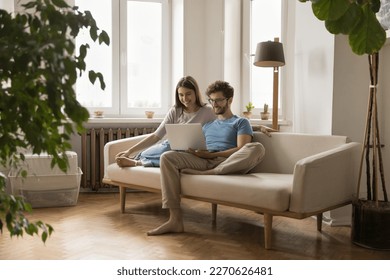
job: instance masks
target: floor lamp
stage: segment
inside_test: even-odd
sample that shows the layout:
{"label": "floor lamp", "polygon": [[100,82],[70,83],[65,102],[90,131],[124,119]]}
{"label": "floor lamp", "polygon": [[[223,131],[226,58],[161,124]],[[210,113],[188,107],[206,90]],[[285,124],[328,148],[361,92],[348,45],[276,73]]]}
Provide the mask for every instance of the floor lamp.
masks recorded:
{"label": "floor lamp", "polygon": [[270,41],[262,42],[258,43],[256,51],[254,65],[261,67],[274,67],[273,84],[273,95],[272,128],[275,130],[279,130],[278,125],[278,96],[279,74],[279,67],[285,65],[285,61],[284,56],[283,47],[282,43],[279,42],[279,38],[275,38],[274,41]]}

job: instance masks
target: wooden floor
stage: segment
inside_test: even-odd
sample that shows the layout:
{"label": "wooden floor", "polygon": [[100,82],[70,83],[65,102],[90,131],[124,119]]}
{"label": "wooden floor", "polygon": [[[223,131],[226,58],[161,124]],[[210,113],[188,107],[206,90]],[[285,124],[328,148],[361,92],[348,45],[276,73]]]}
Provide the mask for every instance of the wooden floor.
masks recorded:
{"label": "wooden floor", "polygon": [[38,237],[10,238],[7,230],[0,237],[0,259],[7,260],[121,260],[131,259],[136,260],[254,260],[258,259],[271,260],[302,260],[315,259],[334,260],[341,259],[346,260],[361,259],[365,260],[376,259],[390,259],[390,251],[369,250],[355,245],[350,241],[350,227],[331,227],[324,224],[322,233],[316,232],[316,221],[312,218],[297,220],[278,217],[274,218],[273,239],[273,250],[264,250],[263,218],[260,214],[219,205],[217,225],[211,225],[211,208],[209,204],[190,200],[183,200],[183,206],[185,222],[185,233],[150,237],[144,233],[159,225],[167,219],[167,212],[160,207],[160,198],[157,194],[137,192],[127,194],[126,214],[119,213],[119,193],[81,193],[77,205],[70,207],[34,209],[33,213],[29,216],[30,220],[41,220],[52,225],[56,231],[44,245]]}

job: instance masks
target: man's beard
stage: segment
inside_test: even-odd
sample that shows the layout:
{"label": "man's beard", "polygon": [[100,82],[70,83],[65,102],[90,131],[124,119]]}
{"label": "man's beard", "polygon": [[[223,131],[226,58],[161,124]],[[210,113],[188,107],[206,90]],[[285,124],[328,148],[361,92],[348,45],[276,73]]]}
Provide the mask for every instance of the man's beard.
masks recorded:
{"label": "man's beard", "polygon": [[214,111],[216,115],[221,115],[225,113],[227,109],[227,105],[225,106],[214,107]]}

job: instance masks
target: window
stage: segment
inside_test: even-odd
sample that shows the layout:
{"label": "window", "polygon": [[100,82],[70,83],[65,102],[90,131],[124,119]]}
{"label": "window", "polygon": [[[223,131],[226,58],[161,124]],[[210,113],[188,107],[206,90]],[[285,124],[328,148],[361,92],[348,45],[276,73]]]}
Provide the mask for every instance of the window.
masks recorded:
{"label": "window", "polygon": [[127,3],[127,9],[122,9],[124,15],[120,18],[127,19],[126,23],[120,25],[126,29],[126,33],[120,38],[126,38],[126,45],[121,46],[121,53],[125,55],[126,59],[124,61],[127,67],[123,67],[121,75],[121,99],[127,101],[122,103],[121,111],[127,114],[142,114],[147,109],[157,110],[164,107],[164,114],[167,110],[167,102],[171,99],[163,98],[164,88],[168,88],[169,71],[168,64],[168,60],[163,60],[168,58],[167,29],[161,24],[168,21],[167,9],[164,9],[164,1],[143,1],[125,0],[121,2]]}
{"label": "window", "polygon": [[[249,32],[245,39],[248,43],[247,50],[248,53],[246,61],[242,67],[247,68],[247,79],[244,78],[244,92],[248,92],[243,99],[244,105],[251,100],[257,109],[262,109],[265,102],[270,105],[271,112],[273,87],[273,68],[268,68],[258,67],[253,65],[257,44],[264,41],[273,41],[275,37],[278,37],[283,44],[283,35],[282,31],[283,27],[282,12],[287,1],[281,0],[250,0],[246,2],[247,8],[243,10],[249,14],[249,16],[243,16],[249,19],[247,23]],[[280,89],[278,94],[281,94]]]}
{"label": "window", "polygon": [[[77,99],[82,105],[91,108],[95,107],[103,109],[111,108],[113,105],[113,87],[112,74],[113,70],[112,37],[112,13],[111,0],[92,1],[90,0],[76,0],[75,4],[82,11],[90,10],[97,23],[98,27],[106,31],[111,40],[110,46],[103,45],[99,45],[91,40],[89,36],[89,31],[85,29],[81,31],[76,40],[76,49],[78,50],[80,45],[88,43],[90,47],[86,59],[87,70],[82,77],[77,80],[76,87]],[[96,82],[94,86],[89,82],[88,75],[88,69],[92,69],[103,74],[106,85],[106,89],[104,92],[100,87],[100,83]]]}
{"label": "window", "polygon": [[169,57],[169,37],[168,0],[75,0],[75,5],[79,7],[81,11],[90,10],[98,25],[110,35],[111,43],[109,47],[88,41],[88,30],[84,30],[76,39],[77,49],[80,44],[87,43],[92,46],[88,51],[86,62],[87,67],[103,74],[106,84],[106,89],[101,91],[99,83],[90,84],[87,74],[79,78],[76,85],[77,99],[92,112],[96,110],[103,110],[105,115],[135,117],[144,116],[144,110],[152,110],[159,114],[165,114],[168,109],[170,99],[164,98],[162,94],[169,91],[170,70],[168,61]]}

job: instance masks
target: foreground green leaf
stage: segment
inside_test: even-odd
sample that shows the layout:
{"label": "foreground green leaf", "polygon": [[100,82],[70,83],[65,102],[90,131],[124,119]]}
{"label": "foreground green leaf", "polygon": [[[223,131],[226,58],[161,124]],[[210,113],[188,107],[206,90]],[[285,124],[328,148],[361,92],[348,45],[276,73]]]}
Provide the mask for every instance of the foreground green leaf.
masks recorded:
{"label": "foreground green leaf", "polygon": [[[84,124],[88,119],[89,115],[88,110],[77,101],[75,87],[78,74],[82,75],[86,70],[85,60],[88,46],[81,48],[80,56],[75,56],[75,38],[79,32],[85,28],[96,43],[109,45],[109,39],[107,33],[99,28],[91,13],[87,11],[80,11],[78,7],[70,7],[65,0],[32,0],[22,5],[23,10],[12,14],[0,8],[0,165],[18,168],[19,162],[24,160],[23,150],[25,149],[37,154],[46,152],[53,157],[52,166],[57,165],[61,170],[66,171],[68,167],[67,158],[64,153],[71,148],[70,139],[71,134],[83,132]],[[23,236],[23,233],[34,235],[41,233],[41,238],[44,243],[54,230],[51,226],[42,222],[30,222],[23,214],[32,210],[30,205],[24,201],[22,197],[10,195],[5,192],[5,184],[4,177],[0,175],[0,208],[0,233],[6,227],[12,236]],[[100,83],[101,87],[105,87],[103,74],[94,72]],[[18,176],[27,177],[27,171],[21,170]]]}

